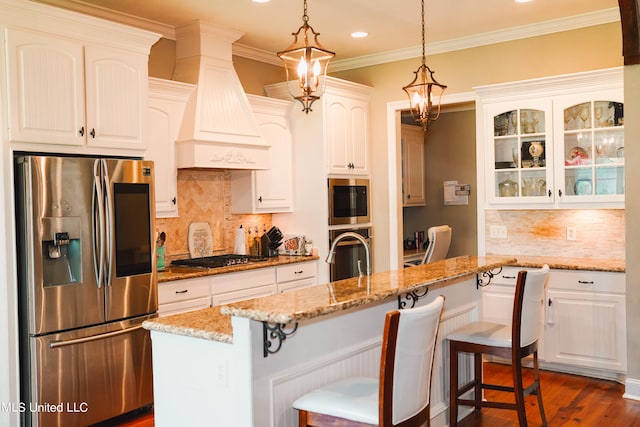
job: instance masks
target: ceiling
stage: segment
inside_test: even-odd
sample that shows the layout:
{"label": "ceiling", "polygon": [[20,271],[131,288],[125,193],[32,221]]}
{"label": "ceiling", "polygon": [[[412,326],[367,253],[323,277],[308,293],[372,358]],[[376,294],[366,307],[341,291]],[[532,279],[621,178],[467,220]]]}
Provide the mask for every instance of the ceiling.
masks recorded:
{"label": "ceiling", "polygon": [[[425,0],[427,55],[444,51],[575,28],[619,20],[618,0],[535,0],[525,3],[518,3],[513,0]],[[156,31],[169,38],[175,38],[174,27],[198,19],[246,33],[234,46],[234,55],[236,45],[253,54],[276,61],[275,52],[285,49],[292,40],[291,34],[302,24],[303,2],[299,0],[271,0],[266,3],[257,3],[250,0],[35,0]],[[319,41],[328,49],[336,52],[335,63],[342,63],[344,68],[350,68],[358,63],[364,65],[414,57],[421,55],[421,41],[420,0],[308,0],[309,24],[320,34]],[[354,39],[349,35],[354,31],[366,31],[370,35],[363,39]]]}

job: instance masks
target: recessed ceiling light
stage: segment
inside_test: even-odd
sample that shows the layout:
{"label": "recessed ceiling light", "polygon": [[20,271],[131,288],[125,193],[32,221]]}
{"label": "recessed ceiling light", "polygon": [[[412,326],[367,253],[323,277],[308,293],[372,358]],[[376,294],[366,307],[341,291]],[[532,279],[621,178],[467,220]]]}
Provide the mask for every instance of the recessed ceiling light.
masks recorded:
{"label": "recessed ceiling light", "polygon": [[270,1],[271,0],[252,0],[253,2],[258,3],[266,3]]}
{"label": "recessed ceiling light", "polygon": [[519,3],[524,3],[534,1],[532,0],[514,0]]}
{"label": "recessed ceiling light", "polygon": [[351,33],[351,37],[356,38],[363,38],[368,36],[368,33],[364,31],[356,31]]}

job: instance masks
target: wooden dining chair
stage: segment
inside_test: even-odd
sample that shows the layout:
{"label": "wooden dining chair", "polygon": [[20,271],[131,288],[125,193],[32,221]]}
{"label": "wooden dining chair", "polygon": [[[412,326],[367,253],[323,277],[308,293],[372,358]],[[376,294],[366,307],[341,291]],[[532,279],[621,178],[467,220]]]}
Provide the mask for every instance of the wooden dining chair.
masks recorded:
{"label": "wooden dining chair", "polygon": [[444,301],[444,296],[438,296],[434,301],[424,306],[387,313],[384,327],[379,378],[357,377],[349,378],[333,383],[312,391],[296,400],[293,405],[299,412],[299,426],[352,426],[416,427],[430,424],[430,392],[432,371],[438,328]]}
{"label": "wooden dining chair", "polygon": [[[448,333],[450,356],[450,418],[449,425],[453,427],[457,425],[458,405],[474,406],[476,411],[484,407],[517,410],[519,426],[527,426],[524,398],[531,394],[536,394],[543,427],[547,425],[540,388],[537,351],[539,331],[539,320],[543,304],[544,291],[550,268],[545,264],[541,269],[519,271],[516,286],[512,322],[511,326],[497,323],[481,321],[471,323]],[[514,387],[484,383],[482,373],[483,354],[495,355],[510,360]],[[458,382],[458,357],[459,353],[472,353],[474,357],[474,379],[460,388]],[[515,393],[515,403],[489,401],[483,400],[482,389],[487,389]],[[532,384],[524,389],[522,374],[522,359],[533,354],[533,368],[534,378]],[[473,399],[465,399],[460,396],[473,389]]]}

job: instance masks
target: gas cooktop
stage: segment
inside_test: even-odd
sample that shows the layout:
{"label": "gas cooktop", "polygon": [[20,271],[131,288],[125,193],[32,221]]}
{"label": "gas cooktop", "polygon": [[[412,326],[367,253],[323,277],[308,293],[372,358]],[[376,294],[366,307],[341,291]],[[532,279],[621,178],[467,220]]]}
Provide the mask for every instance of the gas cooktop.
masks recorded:
{"label": "gas cooktop", "polygon": [[216,268],[223,267],[246,264],[252,261],[258,261],[263,259],[253,258],[247,255],[231,254],[227,254],[225,255],[219,255],[197,258],[177,260],[171,261],[173,266],[195,267],[210,268]]}

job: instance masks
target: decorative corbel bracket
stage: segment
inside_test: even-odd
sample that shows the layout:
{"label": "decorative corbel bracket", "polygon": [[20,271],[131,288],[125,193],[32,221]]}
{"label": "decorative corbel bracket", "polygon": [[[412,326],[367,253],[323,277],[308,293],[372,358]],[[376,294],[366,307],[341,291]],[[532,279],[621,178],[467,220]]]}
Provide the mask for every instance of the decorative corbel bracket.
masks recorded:
{"label": "decorative corbel bracket", "polygon": [[[285,330],[285,324],[277,323],[273,324],[263,321],[263,357],[267,357],[268,355],[277,353],[288,336],[290,336],[295,333],[298,327],[297,321],[289,332]],[[276,346],[272,346],[275,342]]]}
{"label": "decorative corbel bracket", "polygon": [[479,287],[484,287],[490,284],[491,281],[493,277],[501,273],[502,269],[502,267],[498,267],[497,271],[491,270],[486,271],[482,273],[480,278],[480,275],[476,274],[476,288],[479,289]]}
{"label": "decorative corbel bracket", "polygon": [[[428,292],[428,287],[425,286],[424,291],[420,292],[414,290],[409,292],[403,296],[398,294],[398,309],[413,308],[418,300],[426,296]],[[410,300],[412,306],[407,307]],[[403,302],[403,299],[408,300]]]}

